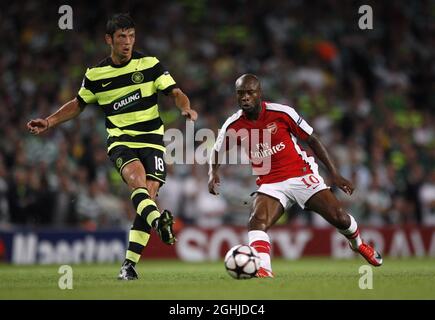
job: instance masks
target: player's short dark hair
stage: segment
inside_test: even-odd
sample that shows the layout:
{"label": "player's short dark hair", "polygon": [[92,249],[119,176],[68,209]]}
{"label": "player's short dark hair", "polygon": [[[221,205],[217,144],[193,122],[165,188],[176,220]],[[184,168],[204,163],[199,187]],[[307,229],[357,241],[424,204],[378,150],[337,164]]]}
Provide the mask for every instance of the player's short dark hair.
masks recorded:
{"label": "player's short dark hair", "polygon": [[135,24],[132,18],[129,13],[118,13],[113,15],[112,15],[107,22],[106,27],[106,34],[108,34],[112,37],[116,30],[134,28]]}

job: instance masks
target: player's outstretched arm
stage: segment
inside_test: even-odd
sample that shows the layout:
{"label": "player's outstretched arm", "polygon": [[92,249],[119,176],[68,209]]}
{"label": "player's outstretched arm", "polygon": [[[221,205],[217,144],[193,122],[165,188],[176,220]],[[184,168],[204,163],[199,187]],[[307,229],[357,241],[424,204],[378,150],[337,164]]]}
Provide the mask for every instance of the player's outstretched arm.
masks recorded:
{"label": "player's outstretched arm", "polygon": [[81,109],[77,98],[74,99],[66,103],[61,107],[54,113],[48,117],[44,119],[39,118],[30,120],[27,124],[27,128],[29,132],[35,135],[41,134],[46,131],[50,128],[55,126],[61,123],[69,120],[75,117],[81,113]]}
{"label": "player's outstretched arm", "polygon": [[317,135],[313,134],[308,138],[307,142],[310,147],[318,158],[323,162],[329,171],[331,175],[333,184],[337,186],[346,193],[350,195],[354,192],[354,187],[352,183],[340,175],[329,155],[329,154],[324,146],[321,142]]}
{"label": "player's outstretched arm", "polygon": [[187,118],[193,121],[196,121],[197,117],[198,117],[197,112],[190,107],[190,101],[186,94],[180,89],[179,88],[175,88],[171,91],[170,95],[174,98],[175,105],[181,110],[181,114]]}
{"label": "player's outstretched arm", "polygon": [[219,194],[218,189],[218,188],[220,184],[220,179],[218,174],[218,170],[220,166],[220,165],[217,160],[218,160],[218,152],[215,150],[213,150],[213,153],[210,160],[209,169],[209,179],[208,184],[209,192],[212,194],[217,195]]}

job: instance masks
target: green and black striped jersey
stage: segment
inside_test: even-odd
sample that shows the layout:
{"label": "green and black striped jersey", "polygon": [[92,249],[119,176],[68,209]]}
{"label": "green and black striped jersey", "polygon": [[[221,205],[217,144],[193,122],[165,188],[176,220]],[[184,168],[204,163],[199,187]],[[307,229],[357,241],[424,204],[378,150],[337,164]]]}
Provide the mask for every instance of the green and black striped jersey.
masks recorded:
{"label": "green and black striped jersey", "polygon": [[108,152],[116,146],[123,145],[132,148],[153,148],[165,151],[163,142],[164,126],[159,114],[157,90],[167,94],[176,86],[174,79],[162,66],[157,58],[143,55],[137,52],[133,52],[131,60],[121,65],[114,65],[109,56],[98,65],[87,70],[80,90],[77,97],[82,107],[88,104],[95,104],[102,108],[106,117],[106,126],[108,134]]}

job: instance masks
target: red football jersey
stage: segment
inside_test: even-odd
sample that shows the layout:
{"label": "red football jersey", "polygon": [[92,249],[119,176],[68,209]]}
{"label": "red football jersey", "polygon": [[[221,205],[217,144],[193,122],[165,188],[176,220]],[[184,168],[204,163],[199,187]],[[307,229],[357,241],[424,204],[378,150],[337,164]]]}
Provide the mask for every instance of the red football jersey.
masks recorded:
{"label": "red football jersey", "polygon": [[313,128],[302,118],[298,114],[294,109],[289,106],[275,103],[262,102],[260,114],[258,120],[249,120],[245,115],[242,110],[240,110],[228,118],[220,130],[218,138],[213,149],[219,152],[222,150],[229,150],[234,144],[241,145],[249,157],[254,173],[258,176],[257,181],[257,185],[268,183],[280,182],[293,177],[302,176],[311,173],[318,173],[318,167],[312,156],[308,157],[305,151],[297,144],[297,139],[306,140],[313,133]]}

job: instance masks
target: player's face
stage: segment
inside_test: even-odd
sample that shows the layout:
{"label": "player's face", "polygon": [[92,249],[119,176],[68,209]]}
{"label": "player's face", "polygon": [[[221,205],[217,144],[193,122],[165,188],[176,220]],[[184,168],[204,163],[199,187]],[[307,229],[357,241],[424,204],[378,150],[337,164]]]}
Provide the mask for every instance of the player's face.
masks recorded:
{"label": "player's face", "polygon": [[236,83],[236,91],[238,104],[241,109],[246,112],[255,112],[259,108],[261,100],[261,91],[258,84],[254,82],[250,82],[242,83]]}
{"label": "player's face", "polygon": [[134,27],[129,29],[118,29],[113,35],[111,43],[112,49],[114,54],[125,59],[129,59],[131,56],[133,48],[135,41],[135,31]]}

